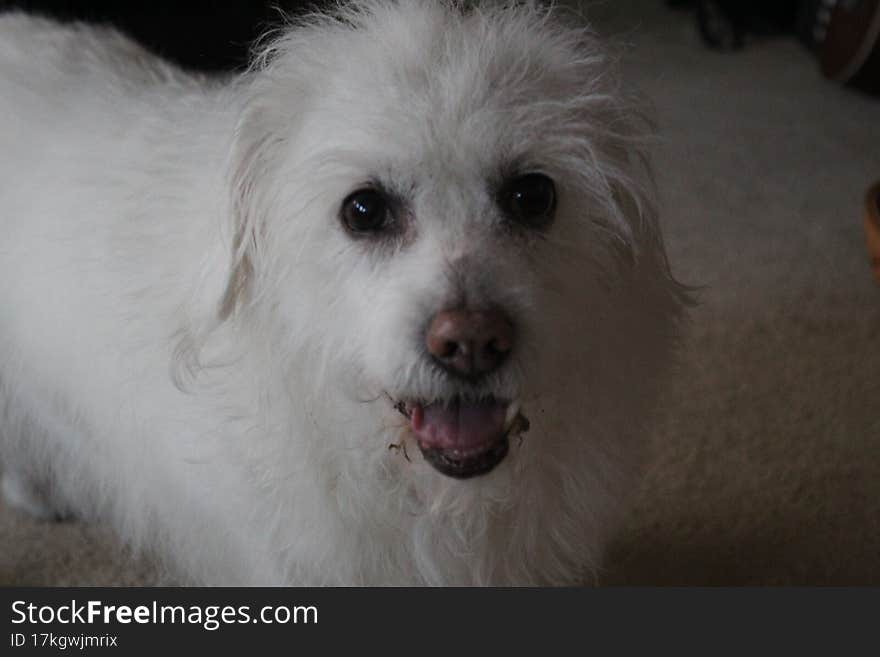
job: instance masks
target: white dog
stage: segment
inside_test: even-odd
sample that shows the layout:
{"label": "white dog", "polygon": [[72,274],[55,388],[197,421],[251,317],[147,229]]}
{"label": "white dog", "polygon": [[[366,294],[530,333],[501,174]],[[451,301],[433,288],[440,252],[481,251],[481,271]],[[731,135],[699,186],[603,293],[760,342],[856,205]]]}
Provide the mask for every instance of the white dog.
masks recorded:
{"label": "white dog", "polygon": [[248,74],[229,80],[206,79],[177,70],[110,29],[56,23],[19,14],[0,16],[0,360],[3,490],[8,503],[42,516],[67,514],[110,524],[130,545],[158,556],[180,582],[220,584],[574,584],[592,577],[637,474],[655,394],[673,349],[683,296],[669,273],[658,232],[642,150],[645,132],[596,37],[534,2],[468,4],[422,0],[362,0],[287,27],[261,50]]}

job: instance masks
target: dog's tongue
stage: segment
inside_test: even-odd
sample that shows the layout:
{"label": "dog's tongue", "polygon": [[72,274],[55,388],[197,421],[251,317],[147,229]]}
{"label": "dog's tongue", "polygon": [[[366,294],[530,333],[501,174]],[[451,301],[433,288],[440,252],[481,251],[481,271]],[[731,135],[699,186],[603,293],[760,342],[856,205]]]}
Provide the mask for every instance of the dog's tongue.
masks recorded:
{"label": "dog's tongue", "polygon": [[424,448],[465,449],[486,445],[499,438],[504,429],[506,405],[494,401],[476,402],[463,402],[457,401],[449,405],[436,403],[425,406],[416,404],[411,410],[411,427]]}

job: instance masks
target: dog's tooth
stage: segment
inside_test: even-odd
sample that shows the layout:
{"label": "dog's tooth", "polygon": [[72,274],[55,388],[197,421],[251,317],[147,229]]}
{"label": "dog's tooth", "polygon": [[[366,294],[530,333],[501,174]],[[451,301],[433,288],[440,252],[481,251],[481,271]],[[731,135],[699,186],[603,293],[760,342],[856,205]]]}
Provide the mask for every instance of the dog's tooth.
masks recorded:
{"label": "dog's tooth", "polygon": [[506,411],[505,420],[504,426],[505,430],[509,429],[518,415],[521,407],[521,404],[517,399],[509,404]]}

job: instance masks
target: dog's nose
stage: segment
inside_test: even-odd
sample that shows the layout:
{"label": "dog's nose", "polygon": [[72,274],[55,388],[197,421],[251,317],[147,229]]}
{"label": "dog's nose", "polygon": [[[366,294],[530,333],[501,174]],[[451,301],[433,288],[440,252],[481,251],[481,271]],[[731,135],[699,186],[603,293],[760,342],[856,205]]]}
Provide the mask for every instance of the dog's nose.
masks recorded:
{"label": "dog's nose", "polygon": [[468,377],[474,377],[486,374],[496,369],[506,358],[514,346],[514,328],[507,316],[496,310],[473,311],[464,309],[444,310],[433,317],[427,331],[426,342],[429,353],[443,366],[457,374]]}

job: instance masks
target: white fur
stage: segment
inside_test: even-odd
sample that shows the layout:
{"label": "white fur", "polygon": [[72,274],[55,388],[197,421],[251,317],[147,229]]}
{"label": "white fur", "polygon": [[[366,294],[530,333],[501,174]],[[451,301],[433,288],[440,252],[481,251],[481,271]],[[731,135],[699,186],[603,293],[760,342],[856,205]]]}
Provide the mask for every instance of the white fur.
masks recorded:
{"label": "white fur", "polygon": [[[532,2],[471,7],[426,0],[364,0],[287,27],[264,46],[249,73],[228,81],[200,78],[167,65],[110,29],[58,24],[18,14],[0,16],[0,377],[3,411],[0,453],[8,482],[9,501],[38,512],[66,511],[112,525],[131,546],[153,552],[184,582],[236,585],[577,583],[593,576],[638,470],[653,400],[672,347],[683,296],[668,274],[642,155],[643,124],[619,86],[612,63],[593,35]],[[492,473],[465,481],[444,477],[423,461],[391,399],[451,397],[463,386],[437,373],[420,353],[421,332],[431,314],[462,301],[503,306],[516,319],[518,343],[509,363],[485,385],[495,395],[521,398],[532,428]],[[406,197],[413,227],[404,242],[382,247],[349,237],[337,218],[341,202],[350,192],[378,178]],[[540,170],[554,177],[559,190],[558,216],[543,235],[508,230],[490,192],[493,181],[510,169]],[[411,461],[387,446],[403,441]]]}

